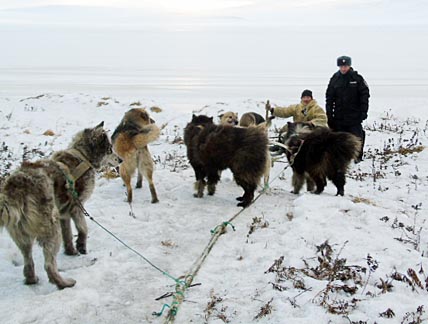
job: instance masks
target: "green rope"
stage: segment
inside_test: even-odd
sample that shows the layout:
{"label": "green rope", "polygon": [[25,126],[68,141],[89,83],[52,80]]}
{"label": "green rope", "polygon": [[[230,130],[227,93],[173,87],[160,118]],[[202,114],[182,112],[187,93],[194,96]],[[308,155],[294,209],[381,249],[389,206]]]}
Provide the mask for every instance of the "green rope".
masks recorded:
{"label": "green rope", "polygon": [[263,187],[262,191],[265,192],[268,190],[269,190],[270,186],[269,187],[269,183],[266,183]]}
{"label": "green rope", "polygon": [[236,230],[234,225],[230,222],[226,221],[221,224],[216,226],[215,228],[210,231],[212,235],[213,234],[217,233],[217,231],[218,231],[220,227],[224,227],[223,228],[227,226],[228,225],[230,225],[232,228],[234,232]]}
{"label": "green rope", "polygon": [[64,174],[68,184],[68,188],[71,193],[73,197],[73,198],[77,199],[79,195],[75,188],[75,182],[71,179],[65,174]]}
{"label": "green rope", "polygon": [[152,315],[160,317],[163,313],[166,307],[170,309],[170,313],[175,316],[177,314],[177,310],[175,305],[173,304],[178,304],[177,302],[173,302],[171,305],[171,306],[167,304],[164,304],[160,312],[153,312]]}

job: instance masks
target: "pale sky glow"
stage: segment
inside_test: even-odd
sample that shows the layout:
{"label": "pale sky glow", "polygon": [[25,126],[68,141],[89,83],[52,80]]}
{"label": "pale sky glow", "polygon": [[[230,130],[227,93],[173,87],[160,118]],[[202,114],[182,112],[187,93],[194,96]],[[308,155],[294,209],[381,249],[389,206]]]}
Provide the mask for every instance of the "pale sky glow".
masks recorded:
{"label": "pale sky glow", "polygon": [[110,7],[152,9],[178,13],[207,13],[215,11],[237,8],[267,7],[273,10],[297,7],[329,6],[338,4],[343,5],[358,3],[379,3],[383,0],[341,0],[286,0],[282,1],[262,0],[0,0],[0,9],[4,9],[27,8],[41,6],[55,6],[59,5],[76,6],[91,6]]}
{"label": "pale sky glow", "polygon": [[60,5],[85,6],[115,7],[126,8],[156,9],[168,12],[181,12],[198,13],[209,12],[213,10],[222,10],[237,7],[251,5],[258,1],[244,0],[156,0],[88,0],[30,0],[26,1],[18,0],[0,0],[0,9],[19,8],[24,8],[40,6]]}
{"label": "pale sky glow", "polygon": [[229,24],[244,23],[255,25],[318,25],[332,24],[336,25],[393,24],[426,24],[426,17],[428,13],[428,1],[424,0],[267,0],[0,0],[0,23],[7,24],[25,24],[64,25],[68,24],[97,25],[142,25],[155,24],[162,21],[162,25],[184,24],[188,25],[195,24],[196,19],[198,25],[211,23],[214,18],[217,22]]}

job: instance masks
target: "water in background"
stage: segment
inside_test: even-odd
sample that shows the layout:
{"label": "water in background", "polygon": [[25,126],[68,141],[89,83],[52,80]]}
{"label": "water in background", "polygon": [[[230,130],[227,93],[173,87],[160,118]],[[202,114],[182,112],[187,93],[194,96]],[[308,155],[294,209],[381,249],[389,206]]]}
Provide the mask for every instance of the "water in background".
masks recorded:
{"label": "water in background", "polygon": [[352,56],[354,66],[366,79],[372,91],[372,103],[379,98],[386,109],[407,98],[415,105],[427,107],[428,79],[428,67],[426,61],[427,44],[422,39],[428,39],[428,31],[426,27],[373,26],[369,27],[299,27],[261,28],[247,27],[187,29],[169,30],[165,29],[129,30],[69,28],[38,27],[30,28],[14,26],[0,29],[0,96],[26,96],[49,92],[60,93],[92,93],[117,96],[123,95],[165,101],[176,106],[201,105],[213,102],[250,98],[263,100],[268,98],[287,104],[298,101],[301,91],[306,88],[312,89],[315,97],[323,105],[325,90],[330,77],[337,69],[335,62],[337,56],[344,54]]}

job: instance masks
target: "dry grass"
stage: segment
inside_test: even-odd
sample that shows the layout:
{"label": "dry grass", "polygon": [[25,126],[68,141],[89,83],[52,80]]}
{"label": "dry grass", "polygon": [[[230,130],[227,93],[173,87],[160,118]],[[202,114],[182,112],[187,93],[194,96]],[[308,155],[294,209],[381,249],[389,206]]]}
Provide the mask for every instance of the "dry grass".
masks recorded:
{"label": "dry grass", "polygon": [[152,106],[150,109],[151,112],[158,113],[162,112],[162,109],[161,108],[156,106]]}
{"label": "dry grass", "polygon": [[97,107],[101,107],[110,104],[107,102],[101,101],[97,103]]}
{"label": "dry grass", "polygon": [[255,320],[258,319],[265,317],[270,314],[272,313],[272,306],[271,304],[273,300],[273,298],[271,298],[271,300],[267,302],[264,306],[262,306],[259,312],[254,318]]}
{"label": "dry grass", "polygon": [[132,107],[141,107],[142,105],[140,101],[135,101],[137,102],[133,102],[129,105]]}
{"label": "dry grass", "polygon": [[161,241],[161,245],[165,247],[172,248],[178,247],[176,246],[178,245],[174,242],[170,240],[165,240],[167,241]]}
{"label": "dry grass", "polygon": [[369,205],[376,206],[376,204],[374,202],[367,198],[361,197],[352,197],[352,202],[357,203],[363,203]]}
{"label": "dry grass", "polygon": [[54,131],[53,131],[49,129],[47,130],[42,134],[45,136],[53,136],[55,135]]}

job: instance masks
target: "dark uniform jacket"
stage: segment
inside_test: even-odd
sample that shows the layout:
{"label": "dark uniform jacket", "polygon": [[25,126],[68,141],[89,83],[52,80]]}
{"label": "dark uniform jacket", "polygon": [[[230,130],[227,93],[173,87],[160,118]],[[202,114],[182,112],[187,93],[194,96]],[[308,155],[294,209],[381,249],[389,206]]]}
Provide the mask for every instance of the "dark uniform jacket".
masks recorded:
{"label": "dark uniform jacket", "polygon": [[326,112],[329,120],[329,124],[348,126],[359,124],[367,118],[369,99],[369,88],[363,77],[351,68],[346,74],[341,74],[339,71],[334,74],[330,80],[326,93]]}

